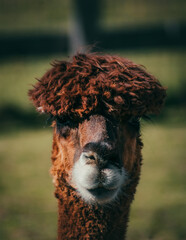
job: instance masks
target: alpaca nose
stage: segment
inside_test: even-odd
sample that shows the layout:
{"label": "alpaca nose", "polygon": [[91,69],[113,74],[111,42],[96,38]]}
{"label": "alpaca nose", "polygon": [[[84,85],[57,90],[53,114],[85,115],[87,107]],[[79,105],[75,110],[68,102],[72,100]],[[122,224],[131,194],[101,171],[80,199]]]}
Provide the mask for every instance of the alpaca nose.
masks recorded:
{"label": "alpaca nose", "polygon": [[93,151],[86,151],[88,152],[83,152],[81,156],[82,160],[83,160],[84,164],[88,165],[89,164],[93,164],[91,165],[95,164],[101,168],[103,168],[105,165],[106,167],[106,165],[108,161],[105,159],[104,159],[99,155],[95,152]]}
{"label": "alpaca nose", "polygon": [[82,156],[83,160],[85,164],[95,164],[100,167],[102,168],[105,167],[110,159],[110,157],[113,152],[113,148],[111,144],[106,142],[102,142],[94,143],[96,142],[92,142],[87,144],[86,144],[83,149]]}

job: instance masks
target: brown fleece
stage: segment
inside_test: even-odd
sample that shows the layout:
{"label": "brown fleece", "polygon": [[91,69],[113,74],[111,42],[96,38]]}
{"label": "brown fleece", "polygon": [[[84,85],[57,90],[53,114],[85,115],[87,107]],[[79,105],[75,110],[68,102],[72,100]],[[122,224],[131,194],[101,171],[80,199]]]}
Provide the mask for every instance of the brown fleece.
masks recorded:
{"label": "brown fleece", "polygon": [[54,63],[52,68],[37,82],[33,89],[29,91],[30,98],[36,107],[46,113],[49,113],[54,116],[61,116],[65,119],[80,119],[86,117],[91,114],[98,113],[117,116],[121,119],[122,117],[127,115],[140,116],[150,113],[158,113],[164,101],[165,95],[165,90],[155,78],[146,72],[143,68],[124,58],[106,55],[102,56],[91,54],[79,54],[74,56],[71,62],[62,61]]}
{"label": "brown fleece", "polygon": [[120,240],[125,238],[130,206],[134,196],[139,179],[142,159],[141,155],[142,143],[139,135],[133,134],[132,130],[127,127],[126,120],[134,116],[140,116],[151,113],[158,113],[163,104],[166,94],[165,90],[155,78],[146,72],[143,68],[124,58],[109,55],[101,56],[93,54],[78,54],[69,62],[63,61],[54,63],[52,68],[37,82],[33,89],[29,91],[29,96],[38,110],[50,114],[63,120],[73,119],[73,122],[80,122],[93,114],[100,114],[106,117],[110,116],[115,118],[125,125],[124,132],[125,137],[123,163],[130,176],[128,182],[122,190],[124,194],[120,194],[116,201],[106,205],[90,205],[84,202],[73,187],[69,185],[69,179],[73,164],[69,159],[73,159],[74,152],[69,150],[74,149],[73,142],[68,142],[69,146],[63,146],[61,140],[60,134],[56,131],[56,124],[54,124],[54,131],[52,161],[53,165],[51,170],[56,188],[55,194],[58,199],[59,212],[58,229],[58,240],[77,239]]}
{"label": "brown fleece", "polygon": [[135,154],[135,160],[131,169],[130,170],[130,177],[128,184],[122,189],[123,193],[119,196],[117,201],[107,205],[102,206],[100,205],[90,205],[84,202],[73,187],[68,184],[68,169],[67,172],[63,165],[65,162],[61,163],[62,156],[60,156],[58,142],[55,134],[53,142],[53,149],[52,160],[54,164],[51,170],[56,178],[56,188],[55,195],[58,199],[58,240],[72,239],[77,240],[75,239],[83,240],[88,239],[95,240],[120,240],[125,238],[126,234],[129,213],[130,209],[130,205],[134,197],[137,185],[139,181],[141,164],[142,159],[141,154],[142,145],[140,137],[137,138],[137,144]]}

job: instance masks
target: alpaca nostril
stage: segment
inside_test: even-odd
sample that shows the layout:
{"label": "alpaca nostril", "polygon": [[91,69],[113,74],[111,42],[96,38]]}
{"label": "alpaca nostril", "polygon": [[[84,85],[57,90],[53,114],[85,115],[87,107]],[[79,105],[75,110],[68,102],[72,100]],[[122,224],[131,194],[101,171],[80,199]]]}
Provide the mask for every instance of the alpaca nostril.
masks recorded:
{"label": "alpaca nostril", "polygon": [[84,164],[97,164],[98,160],[98,158],[99,158],[95,152],[91,151],[87,152],[83,152],[81,156],[81,158]]}
{"label": "alpaca nostril", "polygon": [[80,158],[80,160],[84,166],[84,164],[86,165],[90,165],[88,164],[96,165],[99,169],[100,167],[100,169],[105,167],[106,166],[108,161],[103,159],[102,157],[95,152],[91,151],[87,152],[83,152]]}
{"label": "alpaca nostril", "polygon": [[84,154],[85,158],[93,160],[96,160],[94,156],[92,155],[89,156],[85,155]]}

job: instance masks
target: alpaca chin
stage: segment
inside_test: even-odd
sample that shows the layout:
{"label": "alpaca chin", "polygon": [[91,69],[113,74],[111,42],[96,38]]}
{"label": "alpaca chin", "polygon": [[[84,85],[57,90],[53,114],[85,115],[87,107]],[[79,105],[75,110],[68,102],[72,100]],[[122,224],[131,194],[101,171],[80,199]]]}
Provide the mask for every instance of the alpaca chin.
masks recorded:
{"label": "alpaca chin", "polygon": [[110,164],[105,168],[101,170],[95,165],[82,165],[80,160],[75,163],[72,173],[72,182],[76,187],[76,189],[79,194],[83,199],[83,200],[89,204],[107,204],[112,202],[117,199],[122,187],[126,184],[128,178],[127,175],[126,171],[122,168],[120,169],[111,164]]}

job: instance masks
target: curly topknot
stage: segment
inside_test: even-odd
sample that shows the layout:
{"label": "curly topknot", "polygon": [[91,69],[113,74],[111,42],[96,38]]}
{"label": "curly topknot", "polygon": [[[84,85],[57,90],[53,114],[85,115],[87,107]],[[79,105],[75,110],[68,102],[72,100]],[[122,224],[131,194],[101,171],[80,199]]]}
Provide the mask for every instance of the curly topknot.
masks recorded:
{"label": "curly topknot", "polygon": [[120,118],[131,115],[136,116],[140,116],[151,113],[158,113],[164,101],[166,94],[165,88],[163,88],[156,78],[146,72],[143,67],[135,64],[127,59],[115,56],[103,55],[105,56],[90,54],[79,54],[74,56],[71,62],[61,61],[52,64],[53,68],[48,71],[36,84],[33,89],[29,91],[29,95],[35,106],[39,109],[54,116],[58,116],[66,118],[81,119],[93,113],[99,113],[118,116]]}

